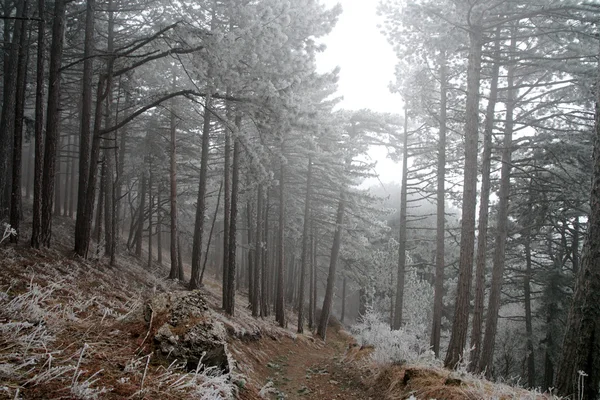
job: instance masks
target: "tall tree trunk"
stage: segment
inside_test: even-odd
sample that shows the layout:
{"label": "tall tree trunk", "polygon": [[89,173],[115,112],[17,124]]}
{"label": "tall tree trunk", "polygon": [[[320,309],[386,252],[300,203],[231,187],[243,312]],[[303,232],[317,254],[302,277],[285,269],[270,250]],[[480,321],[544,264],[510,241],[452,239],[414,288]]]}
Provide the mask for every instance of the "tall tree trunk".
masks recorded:
{"label": "tall tree trunk", "polygon": [[204,260],[202,270],[200,277],[200,286],[203,282],[203,278],[207,264],[209,252],[213,235],[215,224],[217,218],[223,186],[223,181],[221,181],[218,194],[216,208],[215,206],[215,211],[213,217],[209,234],[208,239]]}
{"label": "tall tree trunk", "polygon": [[104,194],[106,174],[106,170],[104,160],[103,160],[101,164],[101,176],[99,184],[98,196],[96,214],[95,232],[94,235],[99,246],[101,241],[102,225],[103,214],[104,208]]}
{"label": "tall tree trunk", "polygon": [[[489,215],[489,202],[491,182],[490,177],[492,146],[492,139],[495,115],[495,108],[497,100],[499,71],[500,67],[500,41],[496,38],[494,52],[494,59],[491,74],[490,92],[486,112],[482,157],[482,184],[480,194],[476,264],[475,297],[470,344],[472,349],[470,366],[471,371],[476,371],[481,352],[481,331],[483,320],[487,242],[487,234]],[[496,36],[500,36],[500,30],[497,30]]]}
{"label": "tall tree trunk", "polygon": [[45,8],[45,0],[38,0],[38,14],[40,18],[38,25],[36,75],[35,123],[35,151],[34,182],[33,207],[31,247],[35,248],[39,248],[41,244],[41,209],[42,201],[41,197],[42,187],[44,134],[43,130],[44,112],[44,84],[45,20],[44,16]]}
{"label": "tall tree trunk", "polygon": [[56,154],[56,172],[55,177],[54,204],[54,208],[53,212],[55,216],[61,216],[61,174],[62,158],[63,138],[59,135],[58,146]]}
{"label": "tall tree trunk", "polygon": [[[11,242],[17,243],[20,235],[20,222],[22,211],[21,184],[22,146],[26,83],[27,79],[27,66],[29,55],[29,46],[27,46],[27,32],[29,24],[27,21],[22,21],[20,25],[19,46],[17,65],[17,76],[15,100],[15,115],[13,145],[11,197],[10,206],[10,224],[17,233],[17,235],[11,237]],[[28,15],[28,2],[25,0],[22,13],[26,19]]]}
{"label": "tall tree trunk", "polygon": [[536,375],[535,370],[535,356],[533,342],[532,312],[531,307],[531,288],[530,283],[532,276],[532,266],[531,239],[529,229],[523,233],[525,238],[524,249],[525,247],[526,267],[523,284],[524,286],[524,295],[525,319],[527,343],[526,347],[527,351],[526,357],[527,361],[527,377],[528,387],[534,388]]}
{"label": "tall tree trunk", "polygon": [[400,329],[402,322],[406,262],[407,222],[408,162],[408,109],[405,102],[404,119],[403,154],[402,167],[402,181],[400,205],[399,238],[397,273],[396,292],[394,311],[393,329],[396,330]]}
{"label": "tall tree trunk", "polygon": [[70,183],[71,178],[70,175],[70,166],[72,161],[71,148],[71,135],[67,135],[66,139],[66,143],[64,147],[67,150],[65,151],[66,155],[64,164],[65,164],[64,194],[62,200],[63,215],[66,217],[68,214],[68,203]]}
{"label": "tall tree trunk", "polygon": [[325,342],[326,338],[326,332],[333,302],[335,279],[337,263],[341,246],[341,241],[345,209],[346,195],[344,188],[341,193],[337,211],[336,224],[330,258],[330,262],[327,280],[326,290],[318,327],[317,329],[317,333]]}
{"label": "tall tree trunk", "polygon": [[152,163],[150,160],[149,168],[148,191],[148,259],[147,266],[148,270],[152,270],[152,266],[153,250],[152,246],[153,226],[153,206],[154,208],[152,190],[153,182],[153,178]]}
{"label": "tall tree trunk", "polygon": [[73,139],[73,144],[71,152],[70,173],[71,178],[70,181],[68,199],[67,210],[67,214],[69,218],[73,218],[74,212],[75,203],[76,183],[76,171],[75,164],[76,166],[75,157],[75,151],[78,145],[76,135]]}
{"label": "tall tree trunk", "polygon": [[[88,181],[90,174],[90,167],[95,170],[97,165],[92,164],[90,150],[92,106],[92,91],[93,69],[95,6],[95,0],[86,0],[86,19],[84,45],[84,54],[82,88],[80,133],[79,148],[79,169],[77,203],[75,237],[74,251],[80,256],[85,257],[87,254],[89,246],[89,232],[91,225],[91,216],[93,212],[85,209],[88,204]],[[98,90],[102,90],[99,82]]]}
{"label": "tall tree trunk", "polygon": [[56,170],[56,160],[59,135],[60,113],[60,90],[61,72],[60,72],[63,48],[63,42],[65,26],[66,0],[55,0],[52,34],[52,40],[50,56],[49,75],[49,83],[46,132],[44,151],[44,165],[42,177],[42,204],[41,227],[41,244],[49,248],[51,239],[52,213],[54,194],[54,185]]}
{"label": "tall tree trunk", "polygon": [[261,273],[262,265],[262,248],[263,244],[262,241],[263,225],[262,227],[263,219],[263,184],[259,182],[257,189],[256,222],[256,229],[254,245],[255,250],[254,253],[254,280],[250,283],[254,288],[254,295],[252,299],[252,315],[256,317],[260,314],[261,298],[261,285],[263,274]]}
{"label": "tall tree trunk", "polygon": [[[279,193],[279,215],[278,238],[278,252],[276,294],[275,306],[276,320],[281,327],[285,327],[285,314],[284,293],[285,257],[285,234],[285,183],[286,175],[284,163],[281,163],[280,170]],[[282,154],[284,154],[283,149],[284,145],[282,140]]]}
{"label": "tall tree trunk", "polygon": [[346,295],[347,281],[347,277],[343,275],[342,294],[342,306],[341,313],[340,322],[344,322],[346,311]]}
{"label": "tall tree trunk", "polygon": [[191,276],[189,286],[190,291],[200,287],[200,268],[202,244],[204,225],[204,221],[206,205],[206,195],[207,179],[210,138],[210,108],[212,103],[209,88],[209,93],[206,97],[205,102],[205,107],[203,117],[203,129],[201,147],[201,159],[199,185],[198,192],[192,251],[192,257]]}
{"label": "tall tree trunk", "polygon": [[[102,119],[103,101],[107,98],[109,87],[109,83],[105,76],[100,76],[98,83],[93,132],[90,154],[90,163],[89,174],[86,182],[85,205],[81,209],[83,213],[81,216],[81,227],[79,231],[76,228],[76,236],[81,235],[76,240],[75,252],[82,257],[87,257],[89,249],[91,234],[91,230],[94,208],[96,185],[98,170],[97,166],[100,159],[100,146],[102,135],[101,129],[102,123]],[[79,220],[79,214],[76,219]],[[101,189],[104,186],[100,185]],[[79,191],[82,191],[80,186]]]}
{"label": "tall tree trunk", "polygon": [[157,233],[157,263],[162,267],[162,227],[161,199],[160,194],[162,191],[162,183],[157,192],[156,196],[157,198],[157,211],[156,209],[157,217],[156,231]]}
{"label": "tall tree trunk", "polygon": [[[177,215],[178,211],[177,204],[177,182],[176,145],[176,116],[175,112],[176,100],[172,99],[171,103],[170,118],[170,145],[169,149],[170,195],[170,258],[171,267],[170,268],[169,279],[175,279],[182,278],[178,276],[177,247],[178,224]],[[176,77],[174,73],[173,80],[173,86],[175,86],[176,81]]]}
{"label": "tall tree trunk", "polygon": [[[222,276],[222,289],[223,293],[227,293],[228,289],[227,288],[228,281],[227,279],[228,273],[227,269],[229,265],[229,241],[230,237],[229,233],[230,223],[231,197],[231,175],[230,171],[231,157],[231,140],[230,133],[225,129],[224,162],[224,202],[223,219],[224,223],[223,240],[223,253]],[[226,303],[227,299],[223,294],[222,299],[222,305],[225,310],[227,307]]]}
{"label": "tall tree trunk", "polygon": [[316,247],[315,238],[315,233],[314,222],[311,217],[311,225],[309,263],[310,272],[309,279],[309,300],[308,323],[308,327],[310,331],[314,330],[315,325],[316,291],[316,273],[315,252],[316,254],[315,245]]}
{"label": "tall tree trunk", "polygon": [[35,149],[34,138],[30,138],[28,149],[27,161],[26,184],[25,182],[26,193],[25,195],[27,200],[31,199],[32,185],[33,170],[34,152]]}
{"label": "tall tree trunk", "polygon": [[[104,156],[106,168],[106,175],[104,193],[105,191],[105,245],[106,253],[110,258],[110,265],[114,265],[116,248],[116,230],[114,170],[115,158],[114,148],[116,145],[116,131],[112,131],[104,135]],[[109,0],[107,5],[108,9],[107,53],[110,54],[107,61],[106,74],[107,84],[105,104],[105,128],[110,128],[113,124],[112,112],[113,92],[113,72],[114,58],[113,54],[114,50],[114,18],[113,1]]]}
{"label": "tall tree trunk", "polygon": [[443,304],[443,291],[445,260],[445,203],[446,145],[447,103],[447,77],[446,54],[442,49],[439,56],[440,100],[439,132],[437,162],[437,179],[436,200],[437,204],[436,217],[436,261],[434,291],[434,301],[432,330],[430,344],[436,357],[439,357],[441,334],[441,327]]}
{"label": "tall tree trunk", "polygon": [[[0,213],[0,221],[8,218],[10,213],[11,181],[11,169],[15,119],[15,101],[16,99],[19,49],[23,32],[22,28],[25,22],[23,18],[26,5],[26,0],[18,0],[16,3],[16,17],[13,27],[13,33],[8,56],[4,56],[4,73],[5,71],[3,90],[2,114],[0,118],[0,172]],[[6,15],[10,15],[10,9],[7,2],[5,2],[5,11],[9,11]],[[9,32],[5,28],[5,40]],[[4,42],[8,45],[8,41]]]}
{"label": "tall tree trunk", "polygon": [[270,195],[268,186],[266,192],[266,198],[264,203],[263,217],[262,219],[264,220],[262,238],[263,242],[260,249],[262,255],[261,270],[262,268],[261,289],[261,316],[266,317],[270,315],[269,296],[270,291],[269,280],[270,275],[268,245],[269,247],[269,219],[268,221]]}
{"label": "tall tree trunk", "polygon": [[467,90],[465,132],[465,151],[462,212],[460,250],[458,288],[455,306],[453,324],[448,351],[444,363],[446,367],[453,368],[458,364],[463,354],[467,338],[469,311],[469,303],[471,287],[473,264],[473,255],[475,235],[475,216],[477,192],[477,156],[479,115],[479,93],[481,68],[482,30],[481,26],[472,26],[469,32],[469,40],[470,44],[467,77]]}
{"label": "tall tree trunk", "polygon": [[304,209],[304,215],[301,250],[300,280],[300,284],[298,292],[299,296],[298,307],[298,318],[297,333],[303,333],[304,329],[305,279],[308,260],[309,247],[310,223],[311,219],[310,212],[311,208],[312,178],[312,159],[309,155],[308,162],[306,184],[306,191]]}
{"label": "tall tree trunk", "polygon": [[[559,394],[565,396],[569,396],[579,393],[578,398],[588,400],[597,399],[599,395],[600,379],[600,91],[596,89],[594,153],[594,159],[590,200],[590,212],[588,222],[588,233],[585,241],[580,270],[577,279],[576,287],[567,322],[562,354],[558,369],[556,386]],[[599,62],[596,86],[600,85],[600,64]],[[579,392],[575,392],[579,384]],[[588,376],[582,375],[580,371]]]}
{"label": "tall tree trunk", "polygon": [[[513,114],[515,106],[516,92],[514,88],[515,66],[514,62],[508,66],[507,81],[506,119],[504,133],[504,140],[502,152],[500,186],[498,195],[499,199],[494,253],[491,286],[489,297],[486,322],[481,357],[478,368],[479,371],[486,371],[487,377],[491,376],[491,367],[493,363],[493,358],[496,336],[502,284],[506,257],[505,252],[508,233],[508,205],[510,193],[510,183],[513,127]],[[515,54],[516,48],[516,36],[517,30],[513,27],[509,54]]]}
{"label": "tall tree trunk", "polygon": [[142,242],[144,226],[144,211],[145,207],[146,187],[147,182],[145,172],[142,172],[141,187],[139,196],[140,200],[138,211],[138,219],[137,232],[136,243],[135,254],[138,258],[141,257],[142,247]]}
{"label": "tall tree trunk", "polygon": [[[227,293],[223,293],[227,298],[227,307],[224,312],[233,317],[235,308],[235,284],[236,262],[236,250],[237,220],[238,208],[239,186],[239,172],[240,146],[239,139],[235,138],[234,143],[232,169],[231,209],[229,235],[230,233],[229,248],[229,265],[227,269],[228,275]],[[239,131],[241,123],[241,116],[236,116],[236,125]]]}

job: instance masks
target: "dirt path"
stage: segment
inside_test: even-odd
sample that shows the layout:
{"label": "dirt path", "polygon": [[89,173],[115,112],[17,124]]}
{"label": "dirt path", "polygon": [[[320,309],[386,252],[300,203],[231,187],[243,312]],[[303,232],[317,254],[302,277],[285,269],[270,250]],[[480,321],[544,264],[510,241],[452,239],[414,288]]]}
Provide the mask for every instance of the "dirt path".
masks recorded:
{"label": "dirt path", "polygon": [[[270,399],[317,399],[321,400],[340,399],[375,399],[379,397],[362,382],[360,369],[354,363],[347,361],[345,357],[353,339],[343,332],[330,327],[326,343],[308,336],[300,335],[295,339],[291,338],[263,339],[258,342],[237,346],[236,351],[243,353],[243,367],[255,387],[269,393]],[[239,360],[241,354],[233,355]]]}

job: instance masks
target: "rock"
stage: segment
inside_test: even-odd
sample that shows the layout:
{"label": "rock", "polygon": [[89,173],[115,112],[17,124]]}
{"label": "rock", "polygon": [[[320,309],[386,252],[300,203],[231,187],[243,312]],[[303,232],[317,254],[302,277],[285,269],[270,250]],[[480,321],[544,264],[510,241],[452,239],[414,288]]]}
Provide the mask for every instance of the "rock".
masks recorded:
{"label": "rock", "polygon": [[222,323],[213,318],[200,292],[194,291],[192,292],[178,292],[162,293],[156,296],[145,305],[144,318],[148,321],[166,321],[159,327],[154,336],[154,342],[157,355],[165,358],[170,362],[176,359],[185,362],[188,371],[195,371],[201,361],[204,366],[215,367],[226,373],[230,371],[230,363],[227,350],[226,331]]}

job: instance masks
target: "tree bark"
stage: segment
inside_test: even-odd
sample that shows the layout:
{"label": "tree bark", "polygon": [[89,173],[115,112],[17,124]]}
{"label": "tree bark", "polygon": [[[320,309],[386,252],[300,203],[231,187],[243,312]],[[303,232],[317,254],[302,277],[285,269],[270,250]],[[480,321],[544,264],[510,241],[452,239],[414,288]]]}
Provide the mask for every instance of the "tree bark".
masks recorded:
{"label": "tree bark", "polygon": [[[227,269],[229,265],[229,229],[230,227],[231,193],[230,189],[231,185],[231,174],[230,170],[231,158],[231,142],[230,133],[225,129],[224,162],[224,200],[223,219],[224,223],[223,240],[223,253],[222,276],[222,289],[223,293],[227,293],[228,289],[227,288],[228,281],[227,279],[228,273]],[[225,310],[227,307],[225,294],[222,297],[222,305]]]}
{"label": "tree bark", "polygon": [[[481,342],[484,305],[485,280],[487,245],[487,235],[489,215],[489,202],[491,183],[490,176],[492,148],[492,139],[498,90],[498,83],[500,64],[500,41],[496,38],[494,52],[494,58],[491,73],[490,92],[487,106],[484,132],[482,158],[482,182],[480,196],[476,261],[475,296],[472,327],[470,344],[472,348],[469,369],[476,372],[481,353]],[[499,36],[499,29],[495,35]]]}
{"label": "tree bark", "polygon": [[141,187],[139,197],[140,195],[140,201],[138,211],[138,218],[137,233],[136,242],[135,255],[139,258],[141,257],[142,247],[142,242],[144,226],[144,212],[145,208],[146,186],[146,176],[145,172],[142,172]]}
{"label": "tree bark", "polygon": [[397,267],[397,276],[396,293],[394,311],[393,329],[396,330],[400,329],[402,322],[403,304],[406,262],[407,222],[408,162],[408,109],[405,102],[404,119],[403,152],[402,169],[402,175],[400,207],[399,234],[398,262]]}
{"label": "tree bark", "polygon": [[189,285],[190,290],[198,289],[200,286],[200,268],[201,254],[206,204],[205,202],[207,182],[208,162],[210,139],[210,116],[211,98],[209,94],[206,99],[203,117],[203,129],[201,147],[201,159],[199,183],[193,241],[192,252],[192,256],[191,275]]}
{"label": "tree bark", "polygon": [[345,190],[342,190],[338,205],[335,230],[333,243],[331,251],[329,269],[328,273],[326,290],[319,323],[317,330],[317,334],[325,341],[327,328],[333,302],[335,279],[337,263],[341,246],[341,242],[346,201],[346,195]]}
{"label": "tree bark", "polygon": [[[170,119],[170,143],[169,152],[170,162],[169,166],[170,178],[170,246],[170,260],[171,264],[169,276],[169,279],[176,279],[180,278],[178,272],[177,249],[178,222],[177,217],[178,210],[177,205],[177,182],[176,145],[176,126],[175,119],[176,117],[174,108],[176,104],[174,98],[171,102]],[[176,78],[174,73],[173,80],[173,86],[175,86]]]}
{"label": "tree bark", "polygon": [[[237,222],[238,208],[239,186],[239,172],[240,146],[239,139],[235,138],[234,143],[232,169],[231,209],[229,235],[230,233],[229,248],[229,265],[227,269],[228,275],[227,293],[226,294],[227,299],[225,312],[230,316],[234,316],[235,304],[235,285],[236,263],[236,248]],[[236,122],[238,133],[241,123],[241,117],[237,115]]]}
{"label": "tree bark", "polygon": [[[276,314],[276,320],[281,327],[285,327],[285,315],[284,292],[285,258],[285,237],[284,233],[285,223],[285,180],[286,176],[285,167],[282,161],[280,168],[279,195],[279,215],[278,238],[278,266],[276,290],[275,310]],[[284,145],[282,141],[282,155]]]}
{"label": "tree bark", "polygon": [[[82,86],[81,111],[79,154],[79,169],[76,220],[74,251],[80,256],[85,257],[88,251],[89,245],[89,238],[85,235],[89,230],[89,225],[88,221],[92,213],[85,210],[87,203],[88,181],[90,173],[91,158],[90,151],[92,107],[92,89],[93,69],[95,6],[95,0],[86,0],[86,19],[84,45],[84,56]],[[91,166],[96,169],[96,164]],[[99,83],[99,91],[101,87]]]}
{"label": "tree bark", "polygon": [[218,194],[216,206],[211,225],[211,228],[209,233],[207,245],[203,264],[202,271],[200,277],[200,286],[203,282],[203,278],[207,264],[209,252],[213,235],[215,224],[217,218],[223,186],[223,181],[221,181]]}
{"label": "tree bark", "polygon": [[49,84],[47,114],[46,134],[44,150],[44,164],[42,178],[42,203],[41,226],[41,244],[49,248],[51,239],[52,213],[54,194],[54,185],[56,170],[56,162],[58,139],[59,140],[61,75],[60,71],[62,56],[65,25],[66,4],[66,0],[56,0],[54,10],[49,70]]}
{"label": "tree bark", "polygon": [[[44,81],[45,25],[45,18],[41,18],[38,24],[37,51],[36,70],[36,88],[35,111],[35,151],[33,207],[31,247],[38,249],[41,244],[41,208],[42,202],[41,196],[42,186],[44,133],[43,131],[44,113]],[[40,17],[44,16],[45,8],[45,0],[38,0],[38,13]]]}
{"label": "tree bark", "polygon": [[303,228],[302,234],[300,276],[300,284],[298,292],[299,296],[298,307],[298,318],[297,333],[303,333],[304,329],[305,279],[307,266],[308,262],[310,225],[311,218],[310,213],[311,208],[312,184],[312,159],[309,155],[308,161],[306,187]]}
{"label": "tree bark", "polygon": [[[23,130],[25,99],[25,95],[27,76],[27,64],[29,56],[29,46],[27,46],[27,32],[29,24],[27,21],[22,21],[20,25],[19,46],[17,65],[17,76],[15,100],[15,116],[13,141],[12,176],[10,210],[10,225],[18,233],[10,238],[11,242],[17,243],[20,235],[20,222],[22,211],[21,184],[22,178],[22,150]],[[22,15],[26,18],[28,14],[28,2],[24,0]]]}
{"label": "tree bark", "polygon": [[465,132],[465,152],[462,213],[459,267],[458,289],[455,307],[452,331],[448,351],[444,363],[447,368],[454,368],[458,364],[463,354],[467,338],[469,311],[469,303],[472,279],[476,201],[477,193],[477,161],[479,97],[480,76],[481,68],[482,28],[478,26],[472,26],[469,32],[469,40],[470,44],[467,77],[467,90]]}
{"label": "tree bark", "polygon": [[[490,378],[493,359],[501,293],[505,263],[506,242],[508,234],[508,206],[510,191],[511,157],[512,153],[513,117],[516,93],[514,88],[515,66],[513,61],[508,67],[507,78],[507,85],[506,116],[503,147],[502,152],[500,186],[498,194],[499,199],[497,215],[497,221],[491,286],[488,303],[486,323],[481,356],[478,367],[479,372],[486,371],[486,375]],[[516,37],[517,29],[513,27],[509,54],[515,54],[516,48]]]}
{"label": "tree bark", "polygon": [[439,357],[441,334],[441,327],[443,304],[443,291],[445,260],[445,194],[446,156],[446,135],[447,113],[447,77],[446,54],[442,49],[439,56],[440,100],[439,132],[438,145],[437,172],[437,178],[436,201],[437,205],[436,216],[436,261],[434,291],[434,301],[432,330],[430,344],[436,357]]}
{"label": "tree bark", "polygon": [[[0,172],[0,214],[0,221],[9,218],[10,214],[11,188],[11,180],[12,156],[15,121],[15,106],[17,83],[19,49],[21,42],[21,37],[23,32],[22,28],[24,24],[23,13],[26,6],[26,0],[18,0],[16,3],[16,19],[13,25],[13,34],[8,53],[4,58],[4,73],[5,71],[3,90],[2,114],[0,118]],[[8,4],[5,4],[5,11],[10,11]],[[5,38],[9,31],[5,28]],[[7,45],[9,41],[4,41]]]}
{"label": "tree bark", "polygon": [[[600,91],[596,90],[593,169],[590,202],[590,212],[588,222],[588,233],[584,244],[584,248],[573,300],[568,317],[563,345],[563,351],[557,374],[556,386],[559,395],[566,396],[572,396],[578,393],[577,398],[587,400],[597,399],[599,395],[600,379]],[[596,85],[600,85],[600,63],[599,65]]]}
{"label": "tree bark", "polygon": [[262,183],[259,183],[257,189],[256,224],[256,230],[254,244],[255,251],[254,252],[254,271],[253,282],[250,283],[254,288],[254,295],[252,298],[252,315],[256,317],[261,314],[260,309],[261,287],[260,287],[262,280],[262,252],[263,214],[262,216],[263,208],[263,187]]}

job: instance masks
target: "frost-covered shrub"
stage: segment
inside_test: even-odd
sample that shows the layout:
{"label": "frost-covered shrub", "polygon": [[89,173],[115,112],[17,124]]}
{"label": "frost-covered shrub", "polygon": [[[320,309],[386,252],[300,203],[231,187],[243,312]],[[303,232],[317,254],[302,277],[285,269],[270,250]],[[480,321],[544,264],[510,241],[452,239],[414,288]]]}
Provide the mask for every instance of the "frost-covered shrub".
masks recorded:
{"label": "frost-covered shrub", "polygon": [[388,324],[381,315],[369,310],[363,317],[361,322],[352,328],[353,333],[361,345],[370,345],[374,346],[374,351],[372,355],[373,360],[378,364],[401,363],[434,363],[434,356],[430,349],[428,337],[425,333],[419,329],[415,329],[415,326],[407,325],[398,330],[392,330]]}
{"label": "frost-covered shrub", "polygon": [[410,363],[419,362],[434,363],[434,356],[430,349],[429,338],[429,325],[431,320],[433,289],[429,283],[419,278],[415,270],[411,268],[406,275],[404,295],[403,322],[402,328],[398,330],[392,330],[388,321],[378,310],[371,308],[362,317],[361,322],[353,327],[352,331],[361,344],[374,346],[373,358],[376,363]]}

